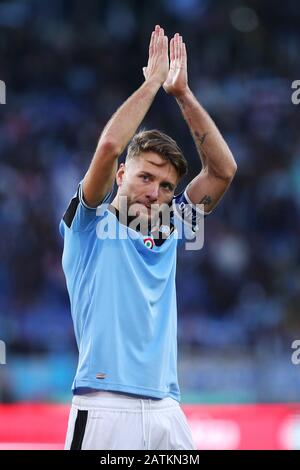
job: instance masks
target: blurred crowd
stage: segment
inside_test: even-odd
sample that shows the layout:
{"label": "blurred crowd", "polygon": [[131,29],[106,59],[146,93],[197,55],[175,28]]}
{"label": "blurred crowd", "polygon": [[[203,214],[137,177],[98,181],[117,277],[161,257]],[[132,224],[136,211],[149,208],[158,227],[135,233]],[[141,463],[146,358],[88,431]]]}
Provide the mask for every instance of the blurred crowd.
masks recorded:
{"label": "blurred crowd", "polygon": [[[190,88],[213,118],[230,147],[238,164],[237,175],[224,199],[205,222],[205,240],[203,249],[198,252],[179,249],[177,278],[180,356],[180,369],[183,390],[227,400],[299,400],[300,368],[291,363],[291,341],[300,338],[300,138],[299,129],[300,107],[291,103],[292,81],[300,78],[299,56],[300,12],[295,1],[285,0],[284,10],[279,2],[198,0],[126,1],[30,0],[0,2],[0,79],[6,82],[6,105],[0,105],[0,338],[7,344],[7,366],[0,365],[0,400],[31,399],[58,399],[69,391],[76,360],[76,350],[65,283],[61,267],[62,241],[58,231],[59,221],[88,166],[103,127],[114,111],[143,82],[142,67],[146,65],[149,39],[153,26],[159,22],[169,36],[180,31],[187,45]],[[175,139],[184,152],[189,163],[189,174],[179,189],[188,183],[201,169],[200,161],[187,126],[174,99],[160,91],[144,122],[144,127],[161,129]]]}

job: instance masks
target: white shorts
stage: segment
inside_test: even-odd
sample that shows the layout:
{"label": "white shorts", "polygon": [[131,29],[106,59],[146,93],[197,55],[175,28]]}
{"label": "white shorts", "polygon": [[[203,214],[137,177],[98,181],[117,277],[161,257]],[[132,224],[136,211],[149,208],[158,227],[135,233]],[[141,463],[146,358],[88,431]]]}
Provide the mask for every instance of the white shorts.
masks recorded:
{"label": "white shorts", "polygon": [[193,442],[191,433],[185,416],[178,402],[171,398],[158,400],[138,398],[111,392],[100,391],[82,395],[75,395],[72,401],[65,446],[66,450],[74,449],[93,450],[195,450],[196,448]]}

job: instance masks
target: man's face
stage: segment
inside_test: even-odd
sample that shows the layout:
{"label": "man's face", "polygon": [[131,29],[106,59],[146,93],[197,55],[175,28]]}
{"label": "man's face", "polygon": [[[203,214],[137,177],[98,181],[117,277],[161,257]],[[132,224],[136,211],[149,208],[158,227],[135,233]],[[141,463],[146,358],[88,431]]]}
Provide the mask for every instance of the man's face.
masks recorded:
{"label": "man's face", "polygon": [[168,161],[163,160],[159,155],[153,152],[143,152],[140,156],[128,161],[126,164],[121,164],[116,176],[118,187],[118,196],[127,196],[127,207],[131,215],[137,215],[145,217],[149,221],[154,218],[162,204],[167,204],[172,200],[178,180],[178,176],[175,167]]}

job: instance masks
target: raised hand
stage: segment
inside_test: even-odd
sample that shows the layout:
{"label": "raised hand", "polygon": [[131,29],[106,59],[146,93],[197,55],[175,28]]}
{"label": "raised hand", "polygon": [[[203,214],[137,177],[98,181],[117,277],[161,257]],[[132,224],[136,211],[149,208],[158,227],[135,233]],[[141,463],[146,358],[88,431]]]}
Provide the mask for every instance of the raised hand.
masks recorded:
{"label": "raised hand", "polygon": [[166,80],[163,85],[164,90],[168,93],[176,97],[178,97],[185,92],[188,88],[187,65],[187,58],[186,47],[181,36],[177,32],[170,42],[170,67],[168,75]]}
{"label": "raised hand", "polygon": [[157,25],[152,33],[149,48],[149,55],[147,67],[143,67],[143,73],[146,81],[151,80],[157,80],[160,85],[164,83],[168,75],[169,69],[168,44],[168,38],[164,34],[164,29]]}

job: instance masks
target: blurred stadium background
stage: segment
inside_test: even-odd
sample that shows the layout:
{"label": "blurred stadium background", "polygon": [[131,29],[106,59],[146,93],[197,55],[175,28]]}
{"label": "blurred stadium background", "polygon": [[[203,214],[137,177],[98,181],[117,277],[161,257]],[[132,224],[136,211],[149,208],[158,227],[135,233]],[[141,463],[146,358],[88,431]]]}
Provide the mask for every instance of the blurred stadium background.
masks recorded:
{"label": "blurred stadium background", "polygon": [[[199,448],[295,448],[300,448],[300,366],[292,363],[292,342],[300,337],[300,138],[299,129],[300,107],[291,103],[291,82],[300,78],[300,10],[297,1],[247,0],[163,0],[158,1],[118,0],[39,0],[0,2],[0,79],[6,83],[6,105],[0,105],[0,339],[6,343],[6,364],[0,365],[0,448],[62,448],[77,356],[61,262],[62,242],[58,230],[58,223],[67,204],[90,161],[102,128],[115,110],[143,81],[142,68],[146,64],[150,31],[156,23],[162,24],[169,36],[180,31],[187,42],[190,85],[197,97],[213,117],[230,146],[238,163],[238,172],[230,190],[212,216],[206,219],[204,249],[198,252],[180,250],[178,254],[179,372],[184,405]],[[144,123],[147,128],[158,128],[170,134],[183,149],[190,165],[189,181],[200,170],[199,160],[187,127],[174,100],[160,91]]]}

